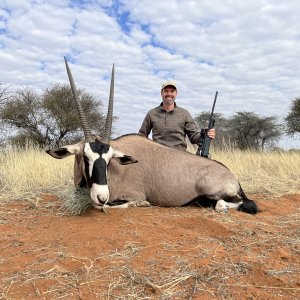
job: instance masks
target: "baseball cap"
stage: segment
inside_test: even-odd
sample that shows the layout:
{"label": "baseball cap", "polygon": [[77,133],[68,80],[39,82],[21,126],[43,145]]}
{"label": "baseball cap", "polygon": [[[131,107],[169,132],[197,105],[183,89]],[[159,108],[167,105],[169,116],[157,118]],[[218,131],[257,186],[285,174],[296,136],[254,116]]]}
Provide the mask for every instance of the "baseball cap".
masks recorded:
{"label": "baseball cap", "polygon": [[176,84],[172,81],[165,81],[162,85],[161,90],[162,90],[166,87],[168,86],[172,86],[177,90]]}

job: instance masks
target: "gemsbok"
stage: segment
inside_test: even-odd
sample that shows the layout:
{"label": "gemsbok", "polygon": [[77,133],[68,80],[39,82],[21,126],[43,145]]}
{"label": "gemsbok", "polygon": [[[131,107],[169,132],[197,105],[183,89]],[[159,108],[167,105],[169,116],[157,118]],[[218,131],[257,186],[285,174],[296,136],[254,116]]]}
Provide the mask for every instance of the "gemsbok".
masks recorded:
{"label": "gemsbok", "polygon": [[47,150],[47,153],[55,158],[61,159],[71,155],[75,155],[74,172],[74,186],[85,187],[89,189],[93,205],[99,207],[121,203],[118,207],[145,206],[154,205],[158,206],[175,207],[197,202],[201,205],[201,201],[209,199],[213,203],[217,211],[226,212],[230,207],[251,214],[256,214],[258,209],[254,201],[247,198],[237,179],[227,167],[216,161],[198,156],[190,153],[172,149],[158,144],[151,140],[136,134],[129,134],[110,140],[111,130],[114,88],[114,67],[113,65],[108,110],[105,129],[101,137],[92,134],[78,98],[72,75],[65,57],[65,62],[73,96],[81,121],[85,138],[80,143],[64,146],[58,149]]}

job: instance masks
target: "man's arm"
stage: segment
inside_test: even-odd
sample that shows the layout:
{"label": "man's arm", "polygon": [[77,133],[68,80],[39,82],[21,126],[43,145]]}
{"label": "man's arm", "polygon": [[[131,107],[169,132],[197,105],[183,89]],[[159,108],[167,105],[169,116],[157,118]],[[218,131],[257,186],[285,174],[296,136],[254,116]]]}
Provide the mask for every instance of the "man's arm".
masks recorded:
{"label": "man's arm", "polygon": [[139,130],[138,134],[143,136],[148,137],[148,136],[150,133],[152,128],[152,124],[151,119],[149,114],[148,112],[144,119],[140,129]]}
{"label": "man's arm", "polygon": [[[190,114],[187,117],[185,127],[185,131],[190,140],[192,144],[199,144],[200,140],[200,132],[198,128],[197,124],[193,119]],[[216,138],[215,137],[215,129],[213,128],[207,132],[207,135],[212,139]]]}

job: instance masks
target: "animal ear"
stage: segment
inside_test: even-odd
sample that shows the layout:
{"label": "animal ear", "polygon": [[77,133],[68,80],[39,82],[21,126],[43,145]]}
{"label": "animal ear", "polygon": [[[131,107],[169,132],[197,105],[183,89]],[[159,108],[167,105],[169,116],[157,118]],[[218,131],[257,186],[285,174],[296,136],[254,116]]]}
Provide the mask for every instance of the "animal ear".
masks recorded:
{"label": "animal ear", "polygon": [[67,157],[73,154],[71,153],[65,148],[58,148],[60,149],[56,149],[46,150],[47,153],[53,157],[58,159],[62,159]]}
{"label": "animal ear", "polygon": [[121,165],[125,165],[135,163],[139,161],[137,160],[133,157],[129,155],[127,155],[119,151],[115,150],[114,150],[113,154],[113,158],[115,158]]}
{"label": "animal ear", "polygon": [[70,145],[66,146],[56,149],[54,149],[46,150],[47,153],[53,157],[58,159],[62,159],[67,157],[71,155],[79,153],[80,149],[79,143],[75,145]]}

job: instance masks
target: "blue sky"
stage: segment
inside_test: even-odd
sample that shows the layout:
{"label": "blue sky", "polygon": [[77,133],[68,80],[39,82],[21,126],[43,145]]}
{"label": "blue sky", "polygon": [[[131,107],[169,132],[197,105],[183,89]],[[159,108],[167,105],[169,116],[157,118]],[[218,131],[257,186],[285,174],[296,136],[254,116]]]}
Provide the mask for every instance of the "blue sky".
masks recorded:
{"label": "blue sky", "polygon": [[[68,83],[63,59],[64,55],[68,58],[77,87],[84,89],[107,104],[111,69],[114,62],[116,70],[115,101],[115,113],[120,119],[113,127],[117,134],[137,132],[147,111],[160,103],[160,87],[163,81],[169,79],[176,81],[178,86],[177,104],[189,110],[193,116],[204,110],[210,110],[215,92],[220,91],[215,111],[227,116],[231,115],[238,111],[253,111],[258,114],[268,116],[275,115],[283,119],[288,112],[293,99],[300,96],[300,30],[300,1],[258,0],[249,1],[233,0],[188,0],[176,1],[122,0],[118,1],[100,0],[89,1],[39,0],[0,0],[0,83],[17,88],[29,87],[39,91],[57,82]],[[300,147],[299,139],[286,138],[282,141],[289,147]]]}

